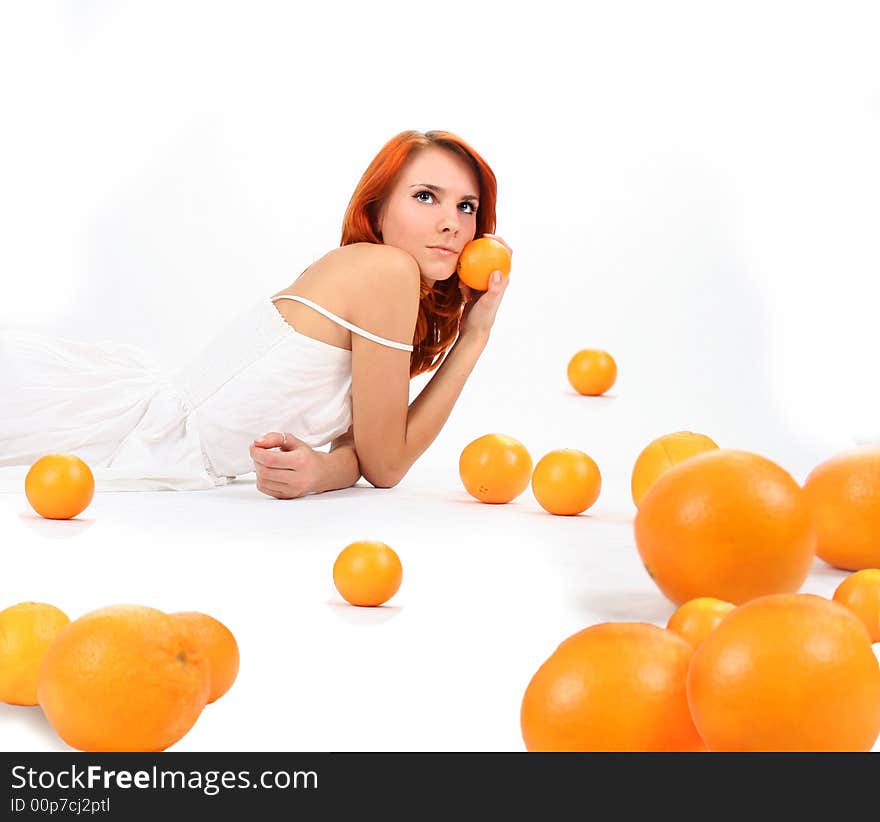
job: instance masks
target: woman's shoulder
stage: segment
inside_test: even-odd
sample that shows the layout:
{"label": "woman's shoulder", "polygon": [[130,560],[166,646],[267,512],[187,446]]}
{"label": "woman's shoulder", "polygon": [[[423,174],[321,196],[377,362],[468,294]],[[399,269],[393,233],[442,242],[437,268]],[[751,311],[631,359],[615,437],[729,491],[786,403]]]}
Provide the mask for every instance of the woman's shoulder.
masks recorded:
{"label": "woman's shoulder", "polygon": [[326,283],[354,297],[367,301],[376,298],[395,296],[409,302],[408,296],[418,301],[420,284],[420,269],[414,257],[406,251],[394,246],[365,242],[351,244],[333,249],[321,259],[314,273]]}
{"label": "woman's shoulder", "polygon": [[406,251],[397,247],[380,243],[360,242],[341,246],[330,251],[321,259],[328,263],[348,267],[352,265],[367,272],[377,271],[398,272],[403,275],[418,273],[418,265],[414,257]]}

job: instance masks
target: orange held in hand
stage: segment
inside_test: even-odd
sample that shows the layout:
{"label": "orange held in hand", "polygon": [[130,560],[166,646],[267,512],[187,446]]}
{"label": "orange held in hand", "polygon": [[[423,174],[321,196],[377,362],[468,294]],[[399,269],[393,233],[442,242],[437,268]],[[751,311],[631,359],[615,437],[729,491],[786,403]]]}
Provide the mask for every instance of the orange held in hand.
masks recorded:
{"label": "orange held in hand", "polygon": [[36,460],[30,468],[25,479],[25,493],[30,504],[37,513],[46,518],[53,519],[69,519],[76,516],[87,508],[93,497],[95,485],[92,471],[84,461],[74,455],[62,454],[48,454]]}
{"label": "orange held in hand", "polygon": [[617,375],[617,366],[613,357],[607,351],[595,349],[585,349],[576,353],[571,359],[567,367],[567,376],[572,387],[581,395],[598,396],[604,394],[614,385]]}
{"label": "orange held in hand", "polygon": [[814,557],[815,533],[809,507],[801,487],[782,467],[761,456],[743,451],[717,449],[689,458],[663,473],[642,500],[635,518],[634,530],[636,544],[647,571],[664,594],[677,605],[699,597],[711,597],[738,604],[763,594],[796,592],[806,579]]}
{"label": "orange held in hand", "polygon": [[692,715],[706,746],[713,751],[870,751],[880,732],[880,669],[863,623],[846,608],[823,597],[806,594],[780,594],[757,598],[733,610],[695,651],[687,677],[687,696]]}
{"label": "orange held in hand", "polygon": [[503,504],[511,501],[518,496],[528,487],[533,467],[531,456],[523,444],[512,437],[502,434],[488,434],[474,440],[462,450],[459,461],[459,471],[462,482],[469,494],[484,503]]}
{"label": "orange held in hand", "polygon": [[527,687],[521,706],[521,732],[528,751],[696,751],[704,749],[688,710],[685,685],[693,648],[678,635],[647,623],[599,623],[576,633],[561,643],[533,676]]}
{"label": "orange held in hand", "polygon": [[709,597],[701,597],[684,603],[672,614],[665,627],[681,636],[696,648],[721,621],[726,615],[736,607],[733,603],[727,602]]}
{"label": "orange held in hand", "polygon": [[67,744],[84,752],[162,751],[181,739],[192,727],[206,705],[210,687],[208,664],[186,627],[175,617],[151,608],[134,605],[121,605],[97,609],[71,622],[48,647],[39,672],[38,699],[50,724]]}
{"label": "orange held in hand", "polygon": [[341,596],[352,605],[369,607],[381,605],[391,598],[399,589],[402,579],[402,564],[396,552],[383,542],[375,541],[357,541],[348,545],[338,556],[333,567],[333,577],[334,583]]}
{"label": "orange held in hand", "polygon": [[0,611],[0,701],[10,704],[32,706],[37,705],[37,684],[40,665],[48,647],[55,638],[70,622],[66,614],[54,606],[46,603],[22,602]]}
{"label": "orange held in hand", "polygon": [[856,570],[880,567],[880,447],[867,446],[838,454],[815,467],[805,481],[804,488],[815,517],[818,536],[816,553],[823,560],[833,566],[849,570]]}
{"label": "orange held in hand", "polygon": [[718,448],[717,444],[707,436],[689,431],[680,431],[658,437],[648,444],[639,454],[634,465],[631,480],[631,491],[634,504],[638,507],[642,498],[660,475],[673,466],[699,453]]}
{"label": "orange held in hand", "polygon": [[833,600],[847,607],[857,615],[866,626],[873,643],[880,642],[880,569],[863,569],[847,576],[839,585],[833,595]]}
{"label": "orange held in hand", "polygon": [[598,498],[601,488],[601,477],[599,469],[594,460],[583,452],[575,449],[559,449],[545,454],[536,465],[531,480],[533,493],[539,504],[552,515],[575,515],[584,511],[594,504]]}
{"label": "orange held in hand", "polygon": [[200,612],[176,612],[171,614],[189,630],[202,655],[208,662],[210,688],[207,703],[212,703],[225,694],[233,684],[239,671],[240,659],[239,649],[234,635],[223,623],[211,616]]}
{"label": "orange held in hand", "polygon": [[511,255],[507,248],[500,242],[491,237],[482,237],[471,241],[462,248],[457,265],[458,278],[466,285],[480,291],[487,291],[489,284],[489,278],[492,272],[496,270],[501,271],[503,277],[509,276],[511,265]]}

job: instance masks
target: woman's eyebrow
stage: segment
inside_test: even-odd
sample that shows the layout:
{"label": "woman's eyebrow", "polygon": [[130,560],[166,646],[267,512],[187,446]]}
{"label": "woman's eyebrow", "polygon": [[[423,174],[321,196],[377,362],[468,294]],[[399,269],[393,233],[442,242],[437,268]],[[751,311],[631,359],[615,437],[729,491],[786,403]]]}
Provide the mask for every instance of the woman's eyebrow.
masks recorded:
{"label": "woman's eyebrow", "polygon": [[[417,183],[410,186],[410,188],[415,187],[424,187],[441,194],[445,193],[445,189],[442,187],[434,184],[426,183]],[[460,199],[471,201],[478,201],[479,199],[477,195],[465,195]]]}

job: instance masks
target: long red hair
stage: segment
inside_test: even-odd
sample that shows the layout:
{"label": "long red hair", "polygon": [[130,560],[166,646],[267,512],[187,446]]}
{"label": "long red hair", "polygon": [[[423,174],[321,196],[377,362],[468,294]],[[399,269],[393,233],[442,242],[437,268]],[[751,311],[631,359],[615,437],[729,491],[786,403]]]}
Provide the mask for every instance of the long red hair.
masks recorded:
{"label": "long red hair", "polygon": [[[387,142],[366,169],[353,194],[344,217],[340,246],[360,242],[382,243],[378,231],[378,218],[381,207],[388,195],[400,170],[414,152],[430,147],[440,147],[453,152],[467,160],[473,168],[479,183],[479,204],[476,216],[475,238],[494,232],[496,216],[497,183],[494,173],[481,156],[459,137],[447,131],[421,132],[410,130],[400,133]],[[410,377],[435,369],[457,336],[464,302],[459,287],[459,279],[456,272],[449,278],[429,286],[422,282],[418,315],[413,337],[414,350],[411,356]]]}

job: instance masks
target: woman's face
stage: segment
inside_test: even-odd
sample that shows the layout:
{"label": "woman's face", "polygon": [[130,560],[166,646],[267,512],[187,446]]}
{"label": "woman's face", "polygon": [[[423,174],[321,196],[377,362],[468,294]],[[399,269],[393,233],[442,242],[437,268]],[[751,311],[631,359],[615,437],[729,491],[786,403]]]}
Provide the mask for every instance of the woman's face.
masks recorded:
{"label": "woman's face", "polygon": [[459,255],[465,244],[475,237],[479,189],[477,175],[465,159],[444,148],[430,147],[416,151],[403,167],[380,212],[379,227],[383,243],[400,248],[410,253],[418,263],[423,280],[429,283],[449,278],[455,271]]}

